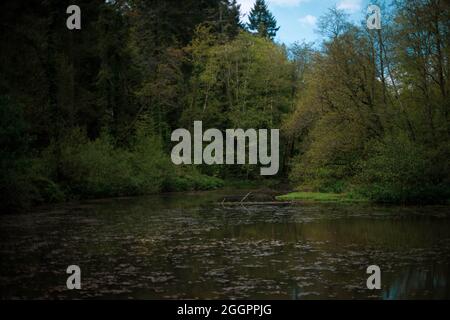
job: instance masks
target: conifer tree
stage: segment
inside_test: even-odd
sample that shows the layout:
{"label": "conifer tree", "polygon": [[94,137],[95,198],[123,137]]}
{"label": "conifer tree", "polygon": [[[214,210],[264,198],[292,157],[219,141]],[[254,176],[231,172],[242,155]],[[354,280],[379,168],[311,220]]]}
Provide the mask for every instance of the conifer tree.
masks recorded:
{"label": "conifer tree", "polygon": [[273,14],[269,11],[265,0],[256,0],[255,4],[250,12],[249,17],[249,22],[247,25],[248,31],[254,32],[263,37],[274,39],[279,28],[277,26],[277,22]]}

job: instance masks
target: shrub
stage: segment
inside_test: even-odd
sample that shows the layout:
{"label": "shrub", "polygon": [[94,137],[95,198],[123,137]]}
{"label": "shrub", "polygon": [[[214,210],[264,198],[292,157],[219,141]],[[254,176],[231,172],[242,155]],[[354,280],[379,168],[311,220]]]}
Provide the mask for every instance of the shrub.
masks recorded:
{"label": "shrub", "polygon": [[419,144],[412,141],[404,135],[387,137],[384,141],[373,143],[368,159],[360,164],[360,172],[357,178],[358,191],[373,201],[382,202],[405,203],[430,203],[446,201],[450,197],[449,180],[449,147],[447,143],[432,151]]}
{"label": "shrub", "polygon": [[64,184],[70,189],[71,193],[88,197],[103,197],[146,194],[159,192],[162,187],[164,175],[168,170],[168,159],[164,156],[160,142],[156,138],[148,136],[140,136],[135,144],[129,149],[114,147],[112,141],[108,135],[104,134],[99,138],[90,142],[81,131],[77,130],[64,140],[62,147],[60,169],[62,173]]}
{"label": "shrub", "polygon": [[64,185],[68,188],[70,193],[84,197],[102,197],[139,195],[155,193],[162,191],[179,191],[216,189],[223,186],[223,181],[217,178],[204,175],[198,172],[195,168],[183,167],[177,167],[171,163],[169,157],[165,154],[160,140],[152,135],[147,134],[142,130],[138,130],[132,146],[128,148],[119,148],[114,146],[110,137],[106,134],[93,141],[89,141],[83,132],[77,130],[65,139],[62,145],[61,170]]}
{"label": "shrub", "polygon": [[216,189],[220,188],[224,186],[224,181],[219,178],[202,174],[196,169],[191,167],[176,167],[167,177],[164,188],[165,191],[181,191],[204,190],[209,190]]}

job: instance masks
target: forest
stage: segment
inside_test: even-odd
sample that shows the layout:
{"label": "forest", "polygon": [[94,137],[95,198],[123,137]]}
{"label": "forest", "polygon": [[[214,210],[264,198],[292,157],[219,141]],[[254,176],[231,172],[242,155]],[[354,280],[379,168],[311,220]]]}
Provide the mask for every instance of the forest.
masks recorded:
{"label": "forest", "polygon": [[[332,7],[318,22],[318,31],[324,38],[322,43],[295,43],[289,46],[276,42],[277,22],[264,0],[257,0],[245,24],[236,0],[30,0],[0,2],[0,206],[7,211],[23,210],[35,205],[61,202],[76,199],[142,195],[162,192],[218,189],[233,181],[267,181],[259,173],[259,165],[175,166],[170,159],[171,133],[178,128],[193,129],[194,121],[202,121],[205,128],[280,129],[280,169],[276,179],[289,182],[297,191],[343,193],[377,202],[396,203],[441,203],[450,199],[450,82],[450,4],[444,0],[396,0],[389,4],[378,2],[383,11],[382,30],[368,30],[364,21],[358,26],[342,11]],[[81,31],[66,28],[67,6],[77,4],[82,12]]]}

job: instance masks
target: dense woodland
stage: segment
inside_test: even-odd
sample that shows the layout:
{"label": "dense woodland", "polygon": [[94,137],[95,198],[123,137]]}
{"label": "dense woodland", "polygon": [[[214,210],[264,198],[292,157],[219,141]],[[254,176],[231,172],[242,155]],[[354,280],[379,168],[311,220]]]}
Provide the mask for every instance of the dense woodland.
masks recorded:
{"label": "dense woodland", "polygon": [[[200,190],[222,187],[227,180],[260,180],[258,166],[175,166],[170,162],[171,132],[178,128],[192,128],[194,120],[201,120],[206,128],[280,128],[282,168],[277,178],[290,181],[292,185],[302,190],[353,194],[382,202],[439,202],[450,197],[450,105],[449,92],[450,46],[450,8],[447,0],[396,1],[389,7],[379,3],[383,10],[382,30],[368,30],[364,22],[360,26],[350,23],[344,12],[332,8],[319,22],[317,30],[325,36],[322,44],[296,43],[289,47],[275,42],[278,25],[263,0],[257,0],[247,23],[243,23],[236,0],[76,0],[11,1],[0,3],[0,181],[0,200],[2,208],[19,209],[32,205],[81,198],[147,194],[166,191]],[[75,3],[82,9],[82,30],[66,29],[66,7]]]}

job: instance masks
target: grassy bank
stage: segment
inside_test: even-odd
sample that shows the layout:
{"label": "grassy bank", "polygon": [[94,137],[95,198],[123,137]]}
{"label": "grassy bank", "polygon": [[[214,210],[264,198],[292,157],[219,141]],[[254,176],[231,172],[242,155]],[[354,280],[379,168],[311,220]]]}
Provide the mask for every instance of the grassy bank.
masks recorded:
{"label": "grassy bank", "polygon": [[316,192],[295,192],[284,195],[278,196],[277,195],[276,199],[282,201],[305,201],[328,202],[349,202],[353,203],[360,202],[368,202],[368,200],[363,198],[359,198],[349,194],[326,193]]}

